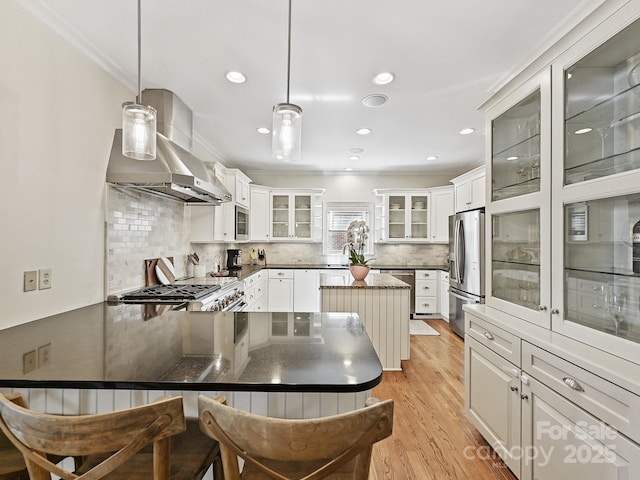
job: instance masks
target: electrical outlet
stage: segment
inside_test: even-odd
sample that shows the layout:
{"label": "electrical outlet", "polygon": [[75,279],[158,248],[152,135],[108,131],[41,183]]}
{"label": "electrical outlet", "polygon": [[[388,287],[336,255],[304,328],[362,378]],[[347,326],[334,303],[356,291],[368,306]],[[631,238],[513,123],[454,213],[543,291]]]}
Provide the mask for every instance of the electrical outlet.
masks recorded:
{"label": "electrical outlet", "polygon": [[23,373],[26,374],[33,371],[37,369],[37,359],[36,352],[37,351],[33,350],[28,352],[23,355]]}
{"label": "electrical outlet", "polygon": [[40,269],[39,272],[39,288],[40,290],[44,289],[48,289],[52,287],[52,270],[50,269]]}
{"label": "electrical outlet", "polygon": [[38,349],[38,368],[44,367],[50,364],[51,360],[51,343],[40,346]]}
{"label": "electrical outlet", "polygon": [[38,283],[38,270],[32,271],[24,271],[24,292],[33,291],[37,289]]}

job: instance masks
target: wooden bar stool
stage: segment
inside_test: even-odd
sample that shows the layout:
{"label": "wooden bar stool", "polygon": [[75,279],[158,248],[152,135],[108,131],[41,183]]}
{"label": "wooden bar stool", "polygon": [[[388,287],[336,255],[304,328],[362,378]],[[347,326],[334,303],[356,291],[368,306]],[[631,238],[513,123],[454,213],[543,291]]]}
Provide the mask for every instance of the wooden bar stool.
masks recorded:
{"label": "wooden bar stool", "polygon": [[[74,416],[53,415],[36,412],[15,404],[0,393],[0,429],[22,454],[32,480],[50,480],[51,473],[65,479],[77,478],[81,479],[174,480],[200,480],[213,463],[216,480],[223,478],[220,454],[218,443],[200,432],[196,420],[185,420],[182,397],[162,399],[148,405],[102,414]],[[65,457],[80,457],[84,461],[74,473],[68,472],[46,458],[43,454]]]}
{"label": "wooden bar stool", "polygon": [[[225,405],[225,398],[221,396],[210,398],[200,395],[199,400],[200,427],[206,434],[219,441],[226,480],[253,479],[268,479],[285,480],[294,479],[315,480],[329,478],[360,480],[368,479],[373,444],[391,435],[393,424],[393,400],[381,401],[370,399],[364,408],[352,412],[322,418],[295,420],[264,417],[239,410]],[[238,457],[244,458],[245,464],[241,475],[239,470]]]}

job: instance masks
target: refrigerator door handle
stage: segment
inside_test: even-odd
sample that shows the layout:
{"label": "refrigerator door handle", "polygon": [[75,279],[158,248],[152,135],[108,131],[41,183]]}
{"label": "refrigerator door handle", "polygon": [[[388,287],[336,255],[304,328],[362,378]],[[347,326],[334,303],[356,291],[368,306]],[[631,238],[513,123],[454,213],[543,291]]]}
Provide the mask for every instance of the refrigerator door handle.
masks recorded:
{"label": "refrigerator door handle", "polygon": [[456,232],[457,242],[457,251],[456,251],[458,280],[461,285],[464,284],[465,260],[465,241],[463,220],[459,219],[457,222]]}
{"label": "refrigerator door handle", "polygon": [[449,294],[454,297],[464,301],[467,303],[480,303],[480,302],[477,298],[458,294],[453,292],[450,288],[449,290]]}

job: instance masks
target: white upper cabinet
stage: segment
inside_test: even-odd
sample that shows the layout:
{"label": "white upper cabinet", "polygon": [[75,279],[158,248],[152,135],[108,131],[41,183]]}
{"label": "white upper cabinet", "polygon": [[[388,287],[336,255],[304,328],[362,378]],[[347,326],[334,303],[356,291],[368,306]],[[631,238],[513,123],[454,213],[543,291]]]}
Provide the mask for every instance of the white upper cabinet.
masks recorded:
{"label": "white upper cabinet", "polygon": [[266,242],[270,240],[270,198],[271,188],[263,186],[250,184],[250,222],[249,235],[250,241],[257,242]]}
{"label": "white upper cabinet", "polygon": [[238,169],[226,169],[226,180],[225,185],[231,192],[233,197],[233,201],[236,204],[246,208],[250,208],[250,191],[249,186],[251,182],[251,179]]}
{"label": "white upper cabinet", "polygon": [[429,240],[429,201],[430,199],[428,191],[416,191],[409,193],[388,193],[387,198],[387,240],[390,242],[423,242]]}
{"label": "white upper cabinet", "polygon": [[293,190],[272,189],[270,197],[271,223],[271,240],[304,241],[321,241],[321,235],[318,239],[318,231],[322,231],[315,225],[322,219],[317,214],[316,204],[321,201],[322,190],[310,189],[291,191]]}
{"label": "white upper cabinet", "polygon": [[483,165],[451,180],[454,185],[455,197],[455,211],[460,212],[485,207],[486,188],[485,173],[485,166]]}
{"label": "white upper cabinet", "polygon": [[640,235],[634,233],[634,227],[640,220],[640,2],[628,2],[602,11],[600,22],[581,27],[582,36],[572,35],[572,42],[557,49],[549,67],[490,102],[487,111],[487,131],[492,134],[487,145],[487,183],[490,196],[486,209],[487,227],[487,305],[640,364]]}
{"label": "white upper cabinet", "polygon": [[430,189],[431,204],[430,211],[430,241],[436,243],[448,243],[449,239],[449,216],[453,214],[455,201],[454,196],[454,189],[452,186]]}
{"label": "white upper cabinet", "polygon": [[489,273],[486,279],[486,303],[491,306],[516,315],[546,328],[550,327],[549,307],[550,303],[550,205],[550,133],[551,71],[547,69],[512,92],[487,112],[486,130],[490,133],[486,154],[488,159],[487,182],[490,186],[489,197],[486,208],[486,244],[491,246],[486,251],[486,266]]}
{"label": "white upper cabinet", "polygon": [[567,335],[640,364],[640,235],[634,234],[634,227],[640,220],[640,18],[640,2],[629,2],[552,63],[553,79],[553,122],[552,221],[552,328]]}

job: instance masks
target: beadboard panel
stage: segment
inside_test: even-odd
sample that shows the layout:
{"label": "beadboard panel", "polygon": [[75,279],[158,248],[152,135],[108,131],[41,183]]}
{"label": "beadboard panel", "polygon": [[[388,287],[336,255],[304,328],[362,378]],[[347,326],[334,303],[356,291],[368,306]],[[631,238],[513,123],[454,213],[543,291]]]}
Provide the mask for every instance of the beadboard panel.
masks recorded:
{"label": "beadboard panel", "polygon": [[1,388],[0,393],[20,392],[24,395],[33,410],[54,414],[75,415],[104,413],[151,403],[161,396],[182,396],[185,413],[188,417],[197,417],[197,399],[200,393],[210,396],[221,394],[226,396],[229,404],[237,408],[261,415],[284,418],[310,418],[334,415],[355,410],[362,407],[370,396],[370,391],[352,393],[268,392],[230,392],[153,390],[89,389],[13,389]]}
{"label": "beadboard panel", "polygon": [[401,370],[401,360],[409,360],[409,289],[379,288],[322,288],[322,312],[351,312],[358,313],[372,342],[384,369],[389,370]]}

